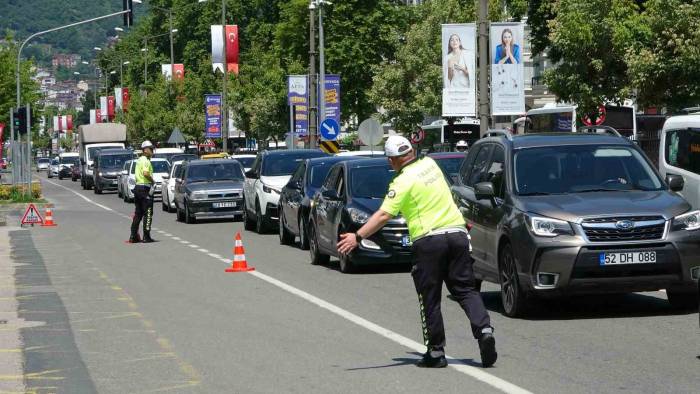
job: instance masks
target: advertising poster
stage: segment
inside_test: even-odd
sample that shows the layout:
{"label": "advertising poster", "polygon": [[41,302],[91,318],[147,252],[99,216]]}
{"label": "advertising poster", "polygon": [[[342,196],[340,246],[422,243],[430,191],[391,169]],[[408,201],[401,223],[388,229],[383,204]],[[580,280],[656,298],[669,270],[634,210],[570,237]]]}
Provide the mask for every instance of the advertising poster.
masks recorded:
{"label": "advertising poster", "polygon": [[309,104],[308,91],[308,81],[306,75],[288,75],[288,103],[292,109],[290,112],[294,114],[294,130],[297,135],[308,135],[308,108]]}
{"label": "advertising poster", "polygon": [[491,109],[492,115],[520,115],[525,113],[524,67],[522,58],[524,30],[522,23],[492,23],[490,29],[491,57]]}
{"label": "advertising poster", "polygon": [[324,94],[319,96],[325,98],[325,113],[321,120],[332,118],[340,125],[341,106],[340,108],[340,76],[333,74],[325,74],[325,90]]}
{"label": "advertising poster", "polygon": [[222,122],[221,95],[215,94],[217,95],[205,95],[205,138],[221,138],[222,126]]}
{"label": "advertising poster", "polygon": [[449,117],[476,116],[476,31],[475,24],[444,24],[442,28],[443,84],[442,107],[442,116]]}

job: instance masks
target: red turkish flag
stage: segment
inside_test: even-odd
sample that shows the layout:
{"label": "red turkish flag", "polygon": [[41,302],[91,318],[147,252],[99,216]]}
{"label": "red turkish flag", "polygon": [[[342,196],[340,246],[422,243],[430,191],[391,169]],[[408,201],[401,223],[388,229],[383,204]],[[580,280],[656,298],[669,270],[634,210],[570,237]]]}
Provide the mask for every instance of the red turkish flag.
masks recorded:
{"label": "red turkish flag", "polygon": [[174,75],[174,79],[177,80],[184,80],[184,76],[185,72],[183,64],[174,64],[173,67]]}
{"label": "red turkish flag", "polygon": [[239,44],[238,25],[226,25],[226,56],[227,70],[236,74],[238,74],[239,52]]}
{"label": "red turkish flag", "polygon": [[72,131],[73,129],[73,122],[72,115],[66,115],[66,130],[68,131]]}
{"label": "red turkish flag", "polygon": [[125,87],[123,88],[122,89],[122,109],[125,113],[127,111],[129,100],[129,89]]}
{"label": "red turkish flag", "polygon": [[58,116],[58,123],[57,121],[58,126],[58,130],[55,131],[64,131],[63,124],[64,126],[63,120],[63,116],[59,115]]}
{"label": "red turkish flag", "polygon": [[109,120],[113,120],[115,116],[115,97],[113,96],[108,96],[107,101],[108,102],[107,109],[108,118]]}

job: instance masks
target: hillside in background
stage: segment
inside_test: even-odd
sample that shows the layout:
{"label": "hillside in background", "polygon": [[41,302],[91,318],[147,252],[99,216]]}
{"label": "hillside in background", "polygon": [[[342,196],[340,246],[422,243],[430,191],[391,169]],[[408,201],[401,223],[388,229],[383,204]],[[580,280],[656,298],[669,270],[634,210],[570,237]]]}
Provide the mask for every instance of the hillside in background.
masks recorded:
{"label": "hillside in background", "polygon": [[[0,5],[0,36],[6,36],[8,32],[14,39],[22,41],[32,33],[122,10],[122,0],[1,0]],[[115,35],[114,27],[123,25],[121,17],[114,17],[108,19],[52,33],[32,41],[34,48],[28,48],[26,54],[30,57],[34,57],[41,63],[50,62],[52,53],[76,53],[91,59],[94,55],[92,47],[104,45],[108,36]],[[53,52],[46,50],[46,46],[37,44],[50,44],[53,48]],[[136,19],[143,8],[136,12]]]}

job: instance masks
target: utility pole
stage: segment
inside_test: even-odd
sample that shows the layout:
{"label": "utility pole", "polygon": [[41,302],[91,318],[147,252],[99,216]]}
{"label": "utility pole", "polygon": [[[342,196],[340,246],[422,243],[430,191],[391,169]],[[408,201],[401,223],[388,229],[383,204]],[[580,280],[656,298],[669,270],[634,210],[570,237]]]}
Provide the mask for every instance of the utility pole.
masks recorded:
{"label": "utility pole", "polygon": [[309,113],[309,148],[313,149],[317,148],[317,101],[316,94],[317,90],[316,83],[316,72],[315,65],[316,61],[315,38],[315,17],[314,13],[316,6],[314,0],[311,0],[309,7],[310,16],[309,35]]}
{"label": "utility pole", "polygon": [[227,72],[226,49],[227,44],[226,29],[226,0],[222,0],[222,27],[223,61],[222,100],[222,149],[225,154],[227,152],[228,128],[228,110],[226,101],[227,85],[228,76]]}
{"label": "utility pole", "polygon": [[479,110],[478,110],[480,122],[480,137],[482,137],[488,132],[489,126],[490,105],[489,100],[489,75],[488,70],[489,66],[488,49],[488,0],[479,0],[478,31],[478,50],[479,60],[478,71],[479,84]]}
{"label": "utility pole", "polygon": [[319,7],[318,11],[319,25],[319,75],[319,88],[317,89],[320,93],[320,96],[318,100],[319,107],[319,111],[318,121],[321,122],[326,118],[325,109],[325,70],[324,39],[323,16],[323,10],[324,0],[318,0],[317,2]]}
{"label": "utility pole", "polygon": [[144,47],[142,50],[144,53],[144,87],[145,87],[147,80],[147,65],[148,67],[147,56],[148,51],[147,42],[147,38],[144,38]]}
{"label": "utility pole", "polygon": [[173,34],[173,16],[172,9],[168,9],[169,17],[169,30],[170,52],[170,69],[171,81],[175,80],[174,79],[174,57]]}

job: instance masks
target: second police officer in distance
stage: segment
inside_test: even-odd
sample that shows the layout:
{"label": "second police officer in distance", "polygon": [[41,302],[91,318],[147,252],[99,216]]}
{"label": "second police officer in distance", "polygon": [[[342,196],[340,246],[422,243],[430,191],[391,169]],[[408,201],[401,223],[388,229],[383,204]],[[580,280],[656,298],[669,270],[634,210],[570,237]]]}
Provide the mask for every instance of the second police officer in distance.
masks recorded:
{"label": "second police officer in distance", "polygon": [[140,222],[143,218],[143,242],[153,242],[150,233],[153,215],[153,195],[154,191],[153,168],[149,158],[153,155],[153,146],[151,142],[147,140],[141,144],[142,156],[136,161],[135,174],[135,180],[136,184],[134,190],[135,212],[131,227],[131,235],[129,241],[131,243],[139,242],[138,231]]}
{"label": "second police officer in distance", "polygon": [[433,160],[427,157],[418,159],[409,141],[404,137],[390,136],[385,143],[385,153],[397,174],[391,184],[380,209],[354,234],[341,234],[338,251],[344,254],[350,253],[365,238],[369,237],[380,229],[393,217],[401,213],[408,224],[414,258],[412,275],[419,300],[424,340],[427,350],[417,365],[421,367],[438,368],[447,366],[444,349],[445,335],[440,307],[443,282],[469,318],[473,337],[478,340],[483,367],[490,367],[495,363],[497,356],[492,326],[479,291],[475,287],[475,278],[473,272],[473,261],[469,252],[469,241],[464,218],[453,201],[449,187],[441,170]]}

